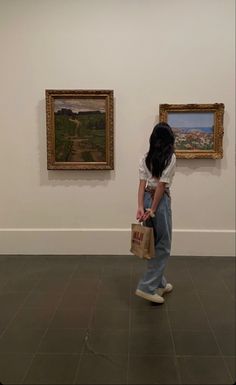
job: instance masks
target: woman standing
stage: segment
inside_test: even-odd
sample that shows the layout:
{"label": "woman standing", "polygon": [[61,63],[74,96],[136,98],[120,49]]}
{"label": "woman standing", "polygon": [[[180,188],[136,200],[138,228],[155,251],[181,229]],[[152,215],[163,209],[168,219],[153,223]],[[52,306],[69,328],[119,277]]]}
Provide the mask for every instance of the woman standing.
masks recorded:
{"label": "woman standing", "polygon": [[176,161],[176,157],[174,153],[174,135],[170,126],[166,123],[159,123],[154,128],[149,141],[150,145],[148,153],[141,158],[139,166],[139,180],[140,178],[138,193],[138,208],[136,218],[141,222],[145,222],[146,226],[154,227],[155,247],[155,257],[147,261],[147,269],[138,284],[136,295],[152,302],[163,303],[164,301],[163,295],[173,290],[173,286],[167,282],[164,274],[171,248],[172,228],[171,208],[170,187],[175,173]]}

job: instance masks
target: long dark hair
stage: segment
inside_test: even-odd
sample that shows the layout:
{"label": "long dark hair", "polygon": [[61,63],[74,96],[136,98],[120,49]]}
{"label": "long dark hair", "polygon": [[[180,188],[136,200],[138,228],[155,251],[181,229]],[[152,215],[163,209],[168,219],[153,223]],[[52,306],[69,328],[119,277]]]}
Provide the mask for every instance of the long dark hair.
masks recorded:
{"label": "long dark hair", "polygon": [[147,167],[152,174],[153,177],[159,178],[164,170],[169,164],[171,160],[172,156],[174,152],[174,144],[175,138],[173,132],[171,128],[167,123],[162,122],[157,124],[154,128],[149,140],[150,145],[149,150],[146,157],[146,163]]}

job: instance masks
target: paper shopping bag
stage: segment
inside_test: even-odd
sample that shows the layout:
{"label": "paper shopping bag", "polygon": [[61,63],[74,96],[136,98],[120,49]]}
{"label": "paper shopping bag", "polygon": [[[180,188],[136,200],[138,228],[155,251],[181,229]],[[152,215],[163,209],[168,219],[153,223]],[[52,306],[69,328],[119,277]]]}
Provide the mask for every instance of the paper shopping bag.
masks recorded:
{"label": "paper shopping bag", "polygon": [[131,245],[130,252],[139,257],[145,259],[150,259],[155,256],[154,237],[153,229],[152,227],[148,227],[140,224],[132,224],[131,227]]}

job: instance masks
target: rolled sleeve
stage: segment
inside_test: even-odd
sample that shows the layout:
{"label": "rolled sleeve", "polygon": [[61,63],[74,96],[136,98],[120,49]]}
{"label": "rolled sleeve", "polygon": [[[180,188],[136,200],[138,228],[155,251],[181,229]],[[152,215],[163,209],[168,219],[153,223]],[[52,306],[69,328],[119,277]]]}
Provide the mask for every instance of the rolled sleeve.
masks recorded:
{"label": "rolled sleeve", "polygon": [[176,163],[176,157],[174,153],[173,155],[170,164],[164,169],[160,178],[159,181],[165,183],[169,184],[171,183],[175,173]]}
{"label": "rolled sleeve", "polygon": [[142,157],[139,162],[139,179],[142,180],[147,180],[148,178],[148,174],[146,168],[145,161],[145,157]]}

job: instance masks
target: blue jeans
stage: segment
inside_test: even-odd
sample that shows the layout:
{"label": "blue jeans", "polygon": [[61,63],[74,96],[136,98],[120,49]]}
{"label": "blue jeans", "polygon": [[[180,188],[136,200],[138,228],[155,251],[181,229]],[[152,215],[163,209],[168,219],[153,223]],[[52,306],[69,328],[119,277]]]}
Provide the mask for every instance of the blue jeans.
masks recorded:
{"label": "blue jeans", "polygon": [[[171,248],[172,228],[171,198],[165,193],[164,193],[159,204],[154,217],[146,221],[145,225],[151,227],[152,225],[154,229],[155,245],[155,257],[147,261],[147,269],[140,281],[139,281],[137,289],[138,289],[150,294],[154,294],[156,289],[165,287],[167,282],[164,276],[164,271],[166,267]],[[150,208],[152,203],[152,198],[150,192],[145,192],[144,199],[144,208]]]}

